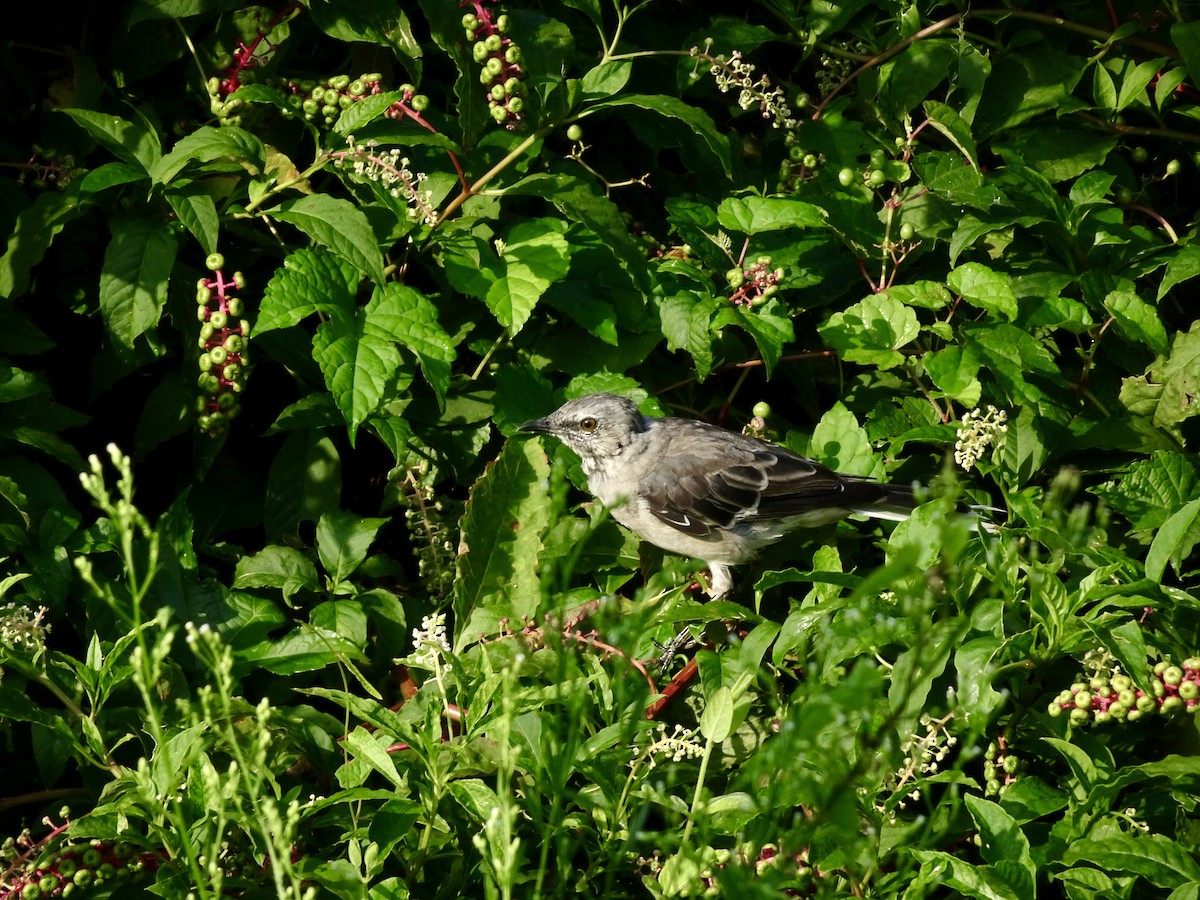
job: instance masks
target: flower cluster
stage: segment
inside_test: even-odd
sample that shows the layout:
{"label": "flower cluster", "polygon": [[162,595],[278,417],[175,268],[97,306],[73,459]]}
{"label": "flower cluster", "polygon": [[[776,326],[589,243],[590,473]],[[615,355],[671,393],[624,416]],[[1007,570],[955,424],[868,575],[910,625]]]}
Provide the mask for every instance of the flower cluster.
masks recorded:
{"label": "flower cluster", "polygon": [[965,470],[970,470],[983,455],[1007,430],[1007,413],[989,404],[985,413],[977,408],[963,415],[960,426],[957,431],[954,457],[957,464]]}
{"label": "flower cluster", "polygon": [[778,286],[784,275],[783,268],[771,268],[771,257],[759,256],[753,263],[743,268],[740,264],[726,272],[726,280],[733,292],[729,299],[736,306],[757,307],[766,303],[769,298],[778,292]]}
{"label": "flower cluster", "polygon": [[50,626],[42,622],[47,611],[45,607],[32,608],[21,604],[10,603],[0,607],[0,647],[15,651],[24,656],[38,657],[45,651],[45,642]]}
{"label": "flower cluster", "polygon": [[433,226],[437,221],[437,213],[433,206],[432,191],[422,189],[422,183],[428,178],[424,172],[414,172],[410,169],[411,159],[401,156],[401,149],[379,150],[377,142],[373,140],[358,144],[353,135],[347,135],[348,149],[331,154],[335,165],[344,169],[348,168],[354,175],[372,183],[378,184],[394,198],[402,200],[407,203],[409,220],[420,221]]}
{"label": "flower cluster", "polygon": [[1115,668],[1108,677],[1098,671],[1086,682],[1075,682],[1069,689],[1061,691],[1049,705],[1048,710],[1051,716],[1068,714],[1071,725],[1103,724],[1136,720],[1155,713],[1168,717],[1180,711],[1191,713],[1200,712],[1200,657],[1190,657],[1179,666],[1166,661],[1157,662],[1150,671],[1149,692],[1136,687],[1130,678]]}
{"label": "flower cluster", "polygon": [[197,283],[197,317],[202,324],[198,343],[200,351],[198,363],[201,374],[197,380],[201,395],[198,399],[199,428],[214,436],[222,432],[239,412],[238,396],[244,388],[249,371],[247,346],[250,333],[250,323],[242,317],[244,306],[242,299],[229,295],[233,288],[242,289],[246,284],[241,272],[236,272],[228,281],[222,273],[224,257],[215,252],[207,258],[206,264],[213,273],[213,277],[202,277]]}
{"label": "flower cluster", "polygon": [[420,627],[413,629],[412,636],[414,649],[407,661],[412,665],[437,672],[448,672],[452,670],[452,664],[441,661],[451,653],[451,647],[447,639],[445,612],[423,616]]}
{"label": "flower cluster", "polygon": [[770,121],[772,127],[792,131],[798,127],[798,121],[794,116],[782,87],[772,86],[768,76],[753,77],[755,65],[744,62],[740,50],[733,50],[727,59],[724,55],[709,56],[698,47],[693,47],[690,54],[694,57],[701,57],[712,63],[709,70],[713,76],[719,90],[724,93],[738,91],[738,106],[744,110],[758,109],[763,118]]}
{"label": "flower cluster", "polygon": [[522,52],[507,34],[509,26],[508,15],[494,16],[484,5],[485,0],[469,0],[460,5],[473,7],[473,11],[463,15],[462,22],[467,40],[473,42],[472,55],[475,62],[481,66],[480,81],[486,88],[486,97],[493,120],[511,130],[515,129],[520,120],[524,105],[525,87],[523,83]]}
{"label": "flower cluster", "polygon": [[815,74],[817,88],[822,96],[827,95],[840,85],[853,70],[857,64],[855,57],[866,59],[872,54],[871,49],[865,42],[857,41],[835,41],[825,44],[826,48],[835,52],[822,52],[819,56],[819,65]]}
{"label": "flower cluster", "polygon": [[[895,811],[905,809],[909,801],[919,800],[921,796],[920,787],[910,787],[917,779],[935,776],[940,770],[943,762],[958,742],[958,738],[949,731],[948,724],[953,717],[952,713],[938,719],[924,713],[918,721],[923,731],[909,736],[901,745],[901,750],[906,753],[902,766],[895,772],[893,792],[904,791],[903,795],[888,812],[894,817]],[[879,811],[883,812],[888,808],[880,805]]]}
{"label": "flower cluster", "polygon": [[63,188],[86,170],[76,166],[74,156],[70,154],[60,154],[56,151],[33,144],[33,155],[26,163],[16,166],[19,170],[18,182],[23,183],[29,181],[36,188],[54,187]]}
{"label": "flower cluster", "polygon": [[658,735],[644,751],[638,753],[631,765],[636,766],[638,758],[644,755],[648,760],[648,767],[652,769],[657,765],[656,757],[673,762],[678,762],[690,758],[698,758],[703,755],[704,747],[695,735],[677,723],[669,734],[665,723],[659,723],[657,727]]}
{"label": "flower cluster", "polygon": [[985,761],[983,766],[986,796],[997,796],[1016,781],[1021,765],[1021,759],[1011,752],[1004,740],[989,743],[985,751]]}
{"label": "flower cluster", "polygon": [[[63,843],[60,839],[69,827],[70,821],[55,826],[47,818],[46,823],[52,825],[51,832],[35,841],[27,830],[16,838],[8,837],[0,847],[0,900],[41,900],[45,898],[81,896],[95,892],[119,892],[117,885],[139,874],[156,871],[160,860],[156,854],[139,852],[127,842],[92,841]],[[68,811],[64,809],[61,814],[65,820]]]}

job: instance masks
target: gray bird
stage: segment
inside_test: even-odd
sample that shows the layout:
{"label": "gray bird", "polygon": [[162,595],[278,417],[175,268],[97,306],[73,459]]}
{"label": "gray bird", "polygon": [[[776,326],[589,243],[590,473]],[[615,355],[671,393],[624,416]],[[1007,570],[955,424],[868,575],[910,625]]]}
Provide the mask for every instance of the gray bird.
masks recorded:
{"label": "gray bird", "polygon": [[855,513],[878,518],[904,520],[915,505],[912,488],[840,474],[782,447],[695,420],[643,416],[631,400],[602,392],[571,400],[547,416],[520,426],[518,430],[554,436],[579,455],[590,492],[610,510],[614,518],[640,538],[672,553],[705,561],[712,575],[711,595],[720,597],[732,589],[731,566],[746,562],[795,528],[819,526]]}

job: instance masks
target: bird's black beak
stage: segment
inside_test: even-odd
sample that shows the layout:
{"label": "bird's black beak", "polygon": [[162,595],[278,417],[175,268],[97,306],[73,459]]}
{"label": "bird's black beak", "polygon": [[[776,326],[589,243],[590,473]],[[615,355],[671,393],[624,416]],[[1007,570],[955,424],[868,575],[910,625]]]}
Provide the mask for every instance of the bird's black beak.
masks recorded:
{"label": "bird's black beak", "polygon": [[553,429],[546,418],[534,420],[518,426],[517,430],[521,432],[538,433],[551,433]]}

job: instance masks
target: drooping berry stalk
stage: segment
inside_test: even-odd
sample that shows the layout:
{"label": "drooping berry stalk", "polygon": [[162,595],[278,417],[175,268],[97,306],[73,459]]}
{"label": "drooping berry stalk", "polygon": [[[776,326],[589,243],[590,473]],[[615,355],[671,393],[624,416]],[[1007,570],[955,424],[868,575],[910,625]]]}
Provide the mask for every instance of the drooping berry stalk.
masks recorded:
{"label": "drooping berry stalk", "polygon": [[503,14],[494,17],[492,11],[486,8],[483,0],[465,0],[460,6],[469,6],[474,10],[463,15],[462,22],[467,39],[473,42],[472,55],[475,62],[481,66],[480,81],[486,88],[486,97],[494,122],[514,131],[522,118],[525,89],[522,79],[524,74],[521,64],[523,57],[520,49],[507,34],[509,26],[508,16]]}
{"label": "drooping berry stalk", "polygon": [[200,349],[198,386],[201,393],[197,405],[199,427],[213,437],[223,432],[240,411],[238,396],[244,388],[249,371],[248,356],[249,322],[243,318],[244,306],[242,299],[231,295],[232,288],[243,289],[246,283],[240,271],[227,280],[222,272],[224,257],[214,252],[205,262],[213,272],[213,277],[202,277],[197,284],[197,317],[202,324],[198,344]]}

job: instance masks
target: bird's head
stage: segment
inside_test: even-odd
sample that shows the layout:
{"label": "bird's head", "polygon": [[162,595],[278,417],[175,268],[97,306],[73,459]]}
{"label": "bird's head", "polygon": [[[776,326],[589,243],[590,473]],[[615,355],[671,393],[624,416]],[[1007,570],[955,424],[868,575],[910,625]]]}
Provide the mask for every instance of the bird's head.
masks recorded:
{"label": "bird's head", "polygon": [[618,454],[634,435],[645,430],[644,419],[633,402],[625,398],[606,393],[600,393],[583,396],[569,401],[547,416],[518,426],[520,431],[546,434],[556,437],[578,454],[588,469],[596,461],[609,459]]}

